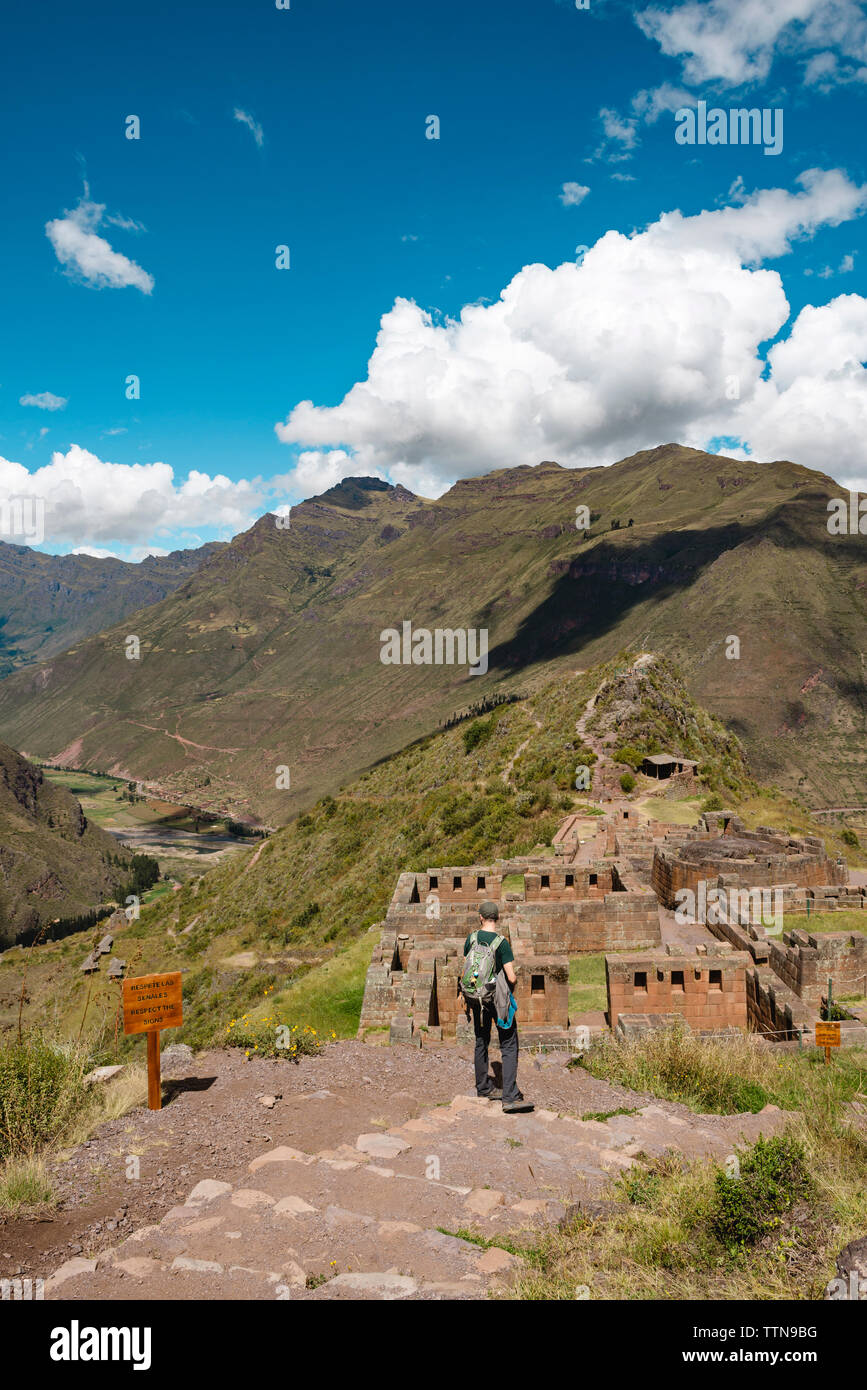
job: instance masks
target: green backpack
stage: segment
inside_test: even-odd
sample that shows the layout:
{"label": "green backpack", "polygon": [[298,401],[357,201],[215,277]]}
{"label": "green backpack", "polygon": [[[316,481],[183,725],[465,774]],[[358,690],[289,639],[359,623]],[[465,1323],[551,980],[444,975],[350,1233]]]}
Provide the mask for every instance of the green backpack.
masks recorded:
{"label": "green backpack", "polygon": [[496,966],[496,953],[505,939],[497,934],[492,942],[484,946],[478,940],[478,931],[474,931],[470,937],[470,948],[465,960],[460,983],[460,991],[467,1000],[485,1003],[493,1000],[495,990]]}

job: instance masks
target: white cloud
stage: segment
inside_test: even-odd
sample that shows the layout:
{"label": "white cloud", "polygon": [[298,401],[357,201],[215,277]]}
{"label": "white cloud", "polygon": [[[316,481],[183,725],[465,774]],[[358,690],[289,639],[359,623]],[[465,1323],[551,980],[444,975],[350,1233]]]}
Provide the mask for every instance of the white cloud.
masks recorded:
{"label": "white cloud", "polygon": [[23,406],[29,406],[53,412],[64,409],[68,403],[68,398],[58,396],[51,392],[43,392],[35,394],[24,394],[19,399],[19,404]]}
{"label": "white cloud", "polygon": [[210,476],[194,469],[183,483],[175,483],[173,468],[162,462],[126,465],[103,461],[87,450],[73,444],[66,453],[54,452],[49,464],[30,472],[19,463],[0,458],[0,498],[23,496],[44,499],[46,541],[50,544],[102,549],[107,545],[152,545],[155,539],[193,530],[213,529],[228,537],[250,526],[267,508],[267,487],[258,480],[233,481],[223,475]]}
{"label": "white cloud", "polygon": [[234,119],[247,126],[251,132],[258,148],[262,148],[264,141],[264,133],[261,124],[257,122],[251,114],[237,107],[234,110]]}
{"label": "white cloud", "polygon": [[112,248],[108,241],[96,233],[105,215],[105,206],[89,201],[87,191],[74,210],[64,212],[64,217],[47,222],[45,230],[59,262],[65,267],[67,273],[94,289],[134,287],[149,295],[154,287],[153,277],[134,262]]}
{"label": "white cloud", "polygon": [[632,237],[610,230],[585,254],[581,265],[525,265],[491,305],[468,304],[457,319],[436,320],[413,302],[400,298],[382,319],[365,381],[357,382],[335,408],[301,401],[275,429],[282,442],[308,448],[304,468],[385,475],[417,492],[438,496],[455,478],[549,457],[574,467],[601,463],[673,439],[702,448],[712,437],[738,437],[759,457],[784,457],[847,477],[863,473],[863,439],[867,431],[867,323],[859,311],[867,302],[851,295],[819,310],[804,310],[772,354],[769,381],[760,347],[777,336],[791,314],[780,275],[760,263],[786,254],[795,241],[857,216],[867,204],[867,187],[856,187],[840,170],[810,170],[800,177],[798,192],[769,188],[750,195],[736,189],[737,204],[686,217],[674,210]]}
{"label": "white cloud", "polygon": [[561,203],[565,206],[578,206],[590,192],[590,187],[580,185],[576,182],[567,182],[562,185],[562,190],[559,196]]}
{"label": "white cloud", "polygon": [[765,81],[778,54],[787,53],[807,59],[805,80],[815,84],[862,79],[860,68],[867,59],[867,20],[859,0],[692,0],[669,9],[652,7],[639,12],[635,18],[643,33],[658,43],[663,54],[681,59],[683,80],[691,86],[712,82],[729,88]]}
{"label": "white cloud", "polygon": [[603,140],[588,162],[603,158],[610,162],[619,162],[630,158],[638,146],[640,126],[654,124],[666,112],[675,111],[693,100],[689,93],[681,88],[664,83],[657,87],[638,91],[631,100],[629,114],[621,115],[610,108],[601,108],[599,115],[603,129]]}
{"label": "white cloud", "polygon": [[[343,449],[338,448],[326,450],[310,450],[299,453],[295,467],[290,473],[270,480],[269,486],[272,490],[293,496],[308,497],[319,495],[337,484],[345,477],[358,475],[362,471],[372,476],[384,478],[386,474],[378,467],[360,470],[355,456]],[[279,513],[280,508],[271,508]]]}

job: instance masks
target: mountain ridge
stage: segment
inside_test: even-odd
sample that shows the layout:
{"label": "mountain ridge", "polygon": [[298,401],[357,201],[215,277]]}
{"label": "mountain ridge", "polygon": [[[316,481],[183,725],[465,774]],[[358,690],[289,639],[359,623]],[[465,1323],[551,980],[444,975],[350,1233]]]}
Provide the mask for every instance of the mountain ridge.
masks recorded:
{"label": "mountain ridge", "polygon": [[[841,491],[831,478],[785,460],[767,464],[729,459],[678,445],[661,445],[604,467],[571,471],[549,461],[463,479],[435,501],[377,481],[374,488],[347,483],[337,501],[312,498],[293,508],[288,528],[267,514],[184,581],[174,593],[138,614],[141,664],[125,660],[123,643],[130,626],[111,628],[0,683],[0,732],[13,743],[47,759],[74,748],[80,766],[117,769],[208,808],[280,824],[363,769],[437,727],[453,712],[491,694],[530,688],[562,669],[596,664],[628,644],[653,647],[682,665],[693,695],[743,737],[756,771],[790,790],[809,789],[813,802],[851,800],[867,775],[865,671],[867,644],[867,565],[860,539],[828,535],[827,500]],[[382,666],[379,633],[408,619],[417,627],[489,628],[490,670],[475,678],[454,666]],[[576,508],[585,504],[593,517],[588,533],[575,531]],[[738,636],[741,656],[733,661],[725,655],[727,637]],[[291,788],[275,786],[278,767],[291,770]]]}

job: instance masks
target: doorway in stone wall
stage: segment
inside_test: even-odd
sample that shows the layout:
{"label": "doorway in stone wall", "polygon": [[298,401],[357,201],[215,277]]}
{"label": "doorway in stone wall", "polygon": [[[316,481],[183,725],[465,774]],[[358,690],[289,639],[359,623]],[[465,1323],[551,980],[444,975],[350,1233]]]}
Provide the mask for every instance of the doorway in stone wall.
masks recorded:
{"label": "doorway in stone wall", "polygon": [[431,990],[428,1022],[428,1026],[433,1027],[438,1027],[440,1022],[438,1008],[438,998],[437,965],[435,960],[434,964],[433,981]]}

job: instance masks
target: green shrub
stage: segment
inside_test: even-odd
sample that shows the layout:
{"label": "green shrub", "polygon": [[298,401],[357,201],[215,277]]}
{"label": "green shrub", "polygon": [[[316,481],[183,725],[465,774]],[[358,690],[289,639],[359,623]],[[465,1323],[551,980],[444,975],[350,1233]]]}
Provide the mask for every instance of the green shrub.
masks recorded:
{"label": "green shrub", "polygon": [[34,1031],[24,1035],[21,1041],[8,1043],[0,1049],[0,1162],[10,1157],[30,1155],[61,1137],[72,1120],[77,1117],[86,1104],[87,1089],[83,1083],[89,1061],[83,1048],[55,1046],[40,1032]]}
{"label": "green shrub", "polygon": [[847,827],[841,831],[841,838],[845,844],[856,849],[860,847],[859,837],[855,831]]}
{"label": "green shrub", "polygon": [[261,1019],[251,1019],[246,1015],[239,1019],[233,1020],[226,1026],[222,1042],[223,1046],[243,1048],[248,1057],[279,1057],[296,1063],[302,1055],[315,1056],[321,1052],[324,1040],[315,1029],[308,1025],[300,1026],[282,1022],[272,1015]]}
{"label": "green shrub", "polygon": [[490,737],[494,729],[494,715],[485,720],[478,720],[462,730],[462,737],[466,754],[485,743]]}
{"label": "green shrub", "polygon": [[634,745],[623,745],[614,752],[614,761],[627,764],[635,771],[639,768],[643,760],[643,755]]}
{"label": "green shrub", "polygon": [[636,780],[632,773],[626,773],[622,774],[619,780],[621,788],[625,793],[629,793],[635,788]]}
{"label": "green shrub", "polygon": [[780,1226],[784,1215],[797,1203],[813,1196],[814,1183],[806,1167],[804,1148],[788,1135],[777,1135],[768,1140],[760,1137],[749,1151],[738,1154],[741,1169],[736,1177],[720,1171],[716,1177],[714,1199],[708,1222],[714,1234],[728,1249],[751,1245]]}
{"label": "green shrub", "polygon": [[719,795],[714,793],[705,798],[701,803],[701,808],[703,812],[707,812],[720,811],[724,809],[724,804],[722,799]]}

